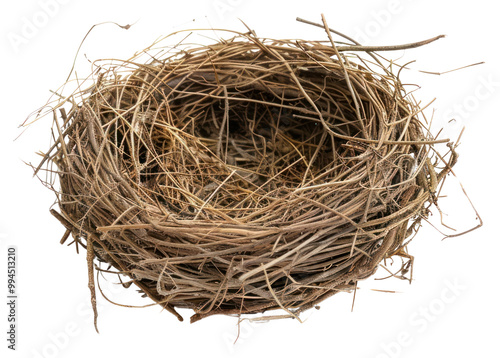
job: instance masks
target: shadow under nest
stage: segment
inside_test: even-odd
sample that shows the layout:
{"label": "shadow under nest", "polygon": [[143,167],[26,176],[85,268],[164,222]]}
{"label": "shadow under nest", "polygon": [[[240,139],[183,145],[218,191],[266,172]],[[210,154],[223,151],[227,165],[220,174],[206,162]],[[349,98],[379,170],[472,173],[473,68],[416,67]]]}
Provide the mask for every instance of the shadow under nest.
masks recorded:
{"label": "shadow under nest", "polygon": [[282,308],[294,316],[338,292],[352,290],[358,281],[373,275],[380,261],[392,255],[405,256],[405,242],[432,202],[436,183],[442,179],[444,170],[437,174],[430,159],[433,140],[418,117],[420,109],[402,87],[398,77],[384,67],[379,75],[369,67],[379,65],[356,57],[337,59],[334,46],[319,42],[264,40],[243,33],[230,40],[186,50],[145,64],[127,62],[101,70],[92,90],[68,112],[61,111],[62,124],[55,155],[50,158],[58,167],[60,213],[53,211],[77,243],[87,247],[90,274],[93,279],[93,256],[115,268],[115,272],[138,287],[146,295],[181,319],[175,308],[193,308],[192,322],[214,314],[244,314]]}

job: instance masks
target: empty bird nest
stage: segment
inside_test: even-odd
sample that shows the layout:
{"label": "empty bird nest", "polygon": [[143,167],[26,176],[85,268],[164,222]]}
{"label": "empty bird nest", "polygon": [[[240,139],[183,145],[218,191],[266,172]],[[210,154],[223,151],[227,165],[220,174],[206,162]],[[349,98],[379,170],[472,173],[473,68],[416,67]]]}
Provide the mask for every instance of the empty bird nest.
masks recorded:
{"label": "empty bird nest", "polygon": [[[131,60],[102,63],[94,68],[91,86],[60,98],[53,110],[55,142],[36,169],[51,172],[50,187],[58,178],[57,201],[59,211],[51,210],[67,230],[62,242],[71,236],[75,244],[86,248],[93,307],[96,303],[94,269],[116,275],[125,287],[133,283],[141,292],[182,320],[175,308],[193,309],[192,322],[214,314],[247,314],[282,308],[293,318],[333,294],[354,289],[357,282],[373,274],[381,260],[396,255],[407,258],[406,246],[421,219],[427,216],[429,206],[435,202],[438,185],[457,159],[452,143],[442,156],[434,150],[434,144],[448,141],[435,139],[429,132],[422,109],[398,78],[403,67],[387,61],[378,52],[421,46],[440,37],[404,46],[366,47],[348,39],[335,43],[325,21],[326,41],[280,40],[260,38],[251,31],[244,33],[230,32],[230,38],[206,46],[182,42],[171,48],[150,48]],[[407,274],[410,262],[404,259],[399,276]]]}

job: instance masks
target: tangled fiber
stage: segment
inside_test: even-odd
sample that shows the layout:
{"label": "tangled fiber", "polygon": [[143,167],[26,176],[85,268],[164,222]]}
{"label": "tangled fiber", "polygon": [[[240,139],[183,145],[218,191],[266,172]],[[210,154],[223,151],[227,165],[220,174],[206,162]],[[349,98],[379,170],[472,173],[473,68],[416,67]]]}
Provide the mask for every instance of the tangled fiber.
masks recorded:
{"label": "tangled fiber", "polygon": [[[457,159],[451,143],[446,154],[440,156],[432,147],[448,140],[438,140],[429,133],[422,109],[398,78],[402,68],[378,55],[380,51],[415,47],[434,41],[439,37],[419,43],[390,47],[365,47],[353,42],[333,42],[332,33],[324,21],[327,41],[278,40],[258,38],[252,31],[244,33],[231,32],[233,37],[210,45],[179,44],[154,54],[147,48],[150,59],[143,64],[134,59],[97,66],[92,87],[62,98],[53,110],[55,141],[36,171],[44,167],[58,178],[61,189],[56,191],[60,212],[51,211],[67,229],[63,242],[71,235],[76,246],[86,247],[92,300],[95,309],[94,269],[118,275],[124,287],[134,283],[142,293],[181,319],[175,308],[193,309],[192,322],[214,314],[247,314],[282,308],[292,318],[337,292],[354,290],[357,282],[373,274],[381,260],[396,255],[402,256],[402,266],[395,276],[406,277],[412,263],[405,248],[421,219],[427,217],[429,206],[435,202],[438,185]],[[94,266],[94,258],[110,267]]]}

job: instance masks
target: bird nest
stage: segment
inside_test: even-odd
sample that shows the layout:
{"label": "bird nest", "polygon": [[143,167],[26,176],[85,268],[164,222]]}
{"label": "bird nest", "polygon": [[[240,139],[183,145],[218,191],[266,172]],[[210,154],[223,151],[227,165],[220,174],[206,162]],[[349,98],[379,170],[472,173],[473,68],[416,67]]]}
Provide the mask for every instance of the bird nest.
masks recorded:
{"label": "bird nest", "polygon": [[[72,236],[74,244],[86,247],[92,300],[95,309],[94,269],[117,274],[124,287],[134,283],[142,293],[181,319],[175,308],[193,309],[192,322],[214,314],[247,314],[282,308],[293,317],[336,293],[354,289],[358,281],[373,275],[380,261],[396,254],[407,259],[406,245],[420,220],[427,215],[438,185],[457,158],[451,145],[448,160],[434,153],[433,145],[447,140],[436,140],[429,132],[420,107],[399,80],[400,67],[386,61],[374,51],[400,48],[378,48],[334,42],[326,25],[327,41],[278,40],[258,38],[253,32],[232,34],[232,38],[208,45],[181,44],[150,56],[148,61],[129,60],[97,66],[92,86],[62,98],[54,110],[56,140],[37,170],[45,167],[58,178],[57,200],[60,212],[52,211],[67,230],[61,242]],[[410,262],[404,259],[400,277],[408,271]],[[436,39],[404,46],[400,49],[425,44]],[[95,258],[107,268],[93,264]]]}

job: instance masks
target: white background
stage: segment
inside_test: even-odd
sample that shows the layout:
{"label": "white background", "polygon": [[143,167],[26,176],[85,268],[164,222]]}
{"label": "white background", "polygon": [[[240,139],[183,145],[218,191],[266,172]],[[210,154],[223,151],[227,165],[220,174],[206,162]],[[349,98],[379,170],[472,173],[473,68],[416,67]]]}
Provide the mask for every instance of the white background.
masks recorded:
{"label": "white background", "polygon": [[[304,357],[498,357],[499,320],[497,259],[500,248],[497,229],[499,193],[497,176],[500,84],[498,38],[499,31],[498,12],[493,1],[409,1],[405,0],[321,1],[244,1],[240,0],[200,1],[42,1],[3,1],[0,10],[1,81],[0,174],[0,298],[0,357],[168,357],[180,355],[190,357]],[[258,323],[242,322],[240,339],[233,345],[237,332],[237,319],[233,317],[212,317],[192,325],[187,322],[191,312],[181,311],[186,320],[182,323],[159,308],[125,308],[111,305],[98,294],[100,335],[94,331],[90,312],[85,255],[58,243],[65,229],[47,211],[54,200],[52,193],[43,187],[23,161],[37,163],[36,151],[47,150],[50,140],[51,118],[42,119],[13,141],[23,131],[17,127],[65,81],[80,42],[92,25],[104,21],[114,21],[123,25],[135,23],[127,32],[110,24],[96,28],[84,43],[77,65],[77,72],[85,76],[90,68],[84,54],[91,60],[102,58],[127,58],[159,37],[175,30],[204,27],[225,28],[246,31],[237,18],[242,19],[261,36],[279,38],[327,39],[323,31],[295,21],[296,16],[321,22],[320,13],[325,14],[330,26],[354,37],[365,44],[400,44],[446,34],[446,38],[426,47],[387,55],[402,63],[417,60],[403,76],[407,83],[419,83],[422,88],[414,94],[425,103],[437,98],[425,113],[429,119],[434,111],[435,130],[445,125],[445,135],[455,140],[462,126],[467,127],[459,148],[460,157],[455,169],[458,179],[449,178],[449,197],[441,200],[446,222],[458,229],[466,229],[478,223],[458,184],[459,179],[485,222],[482,228],[464,236],[442,240],[443,235],[426,223],[408,249],[415,256],[414,281],[411,285],[396,279],[361,282],[351,313],[352,294],[339,294],[322,303],[321,309],[304,313],[305,323],[289,320]],[[19,255],[19,311],[18,351],[7,350],[6,269],[6,247],[17,244]],[[119,303],[137,305],[148,304],[133,289],[123,290],[104,282],[104,290]],[[486,64],[439,76],[420,73],[416,70],[441,72],[481,61]],[[394,290],[399,293],[381,293],[370,289]]]}

